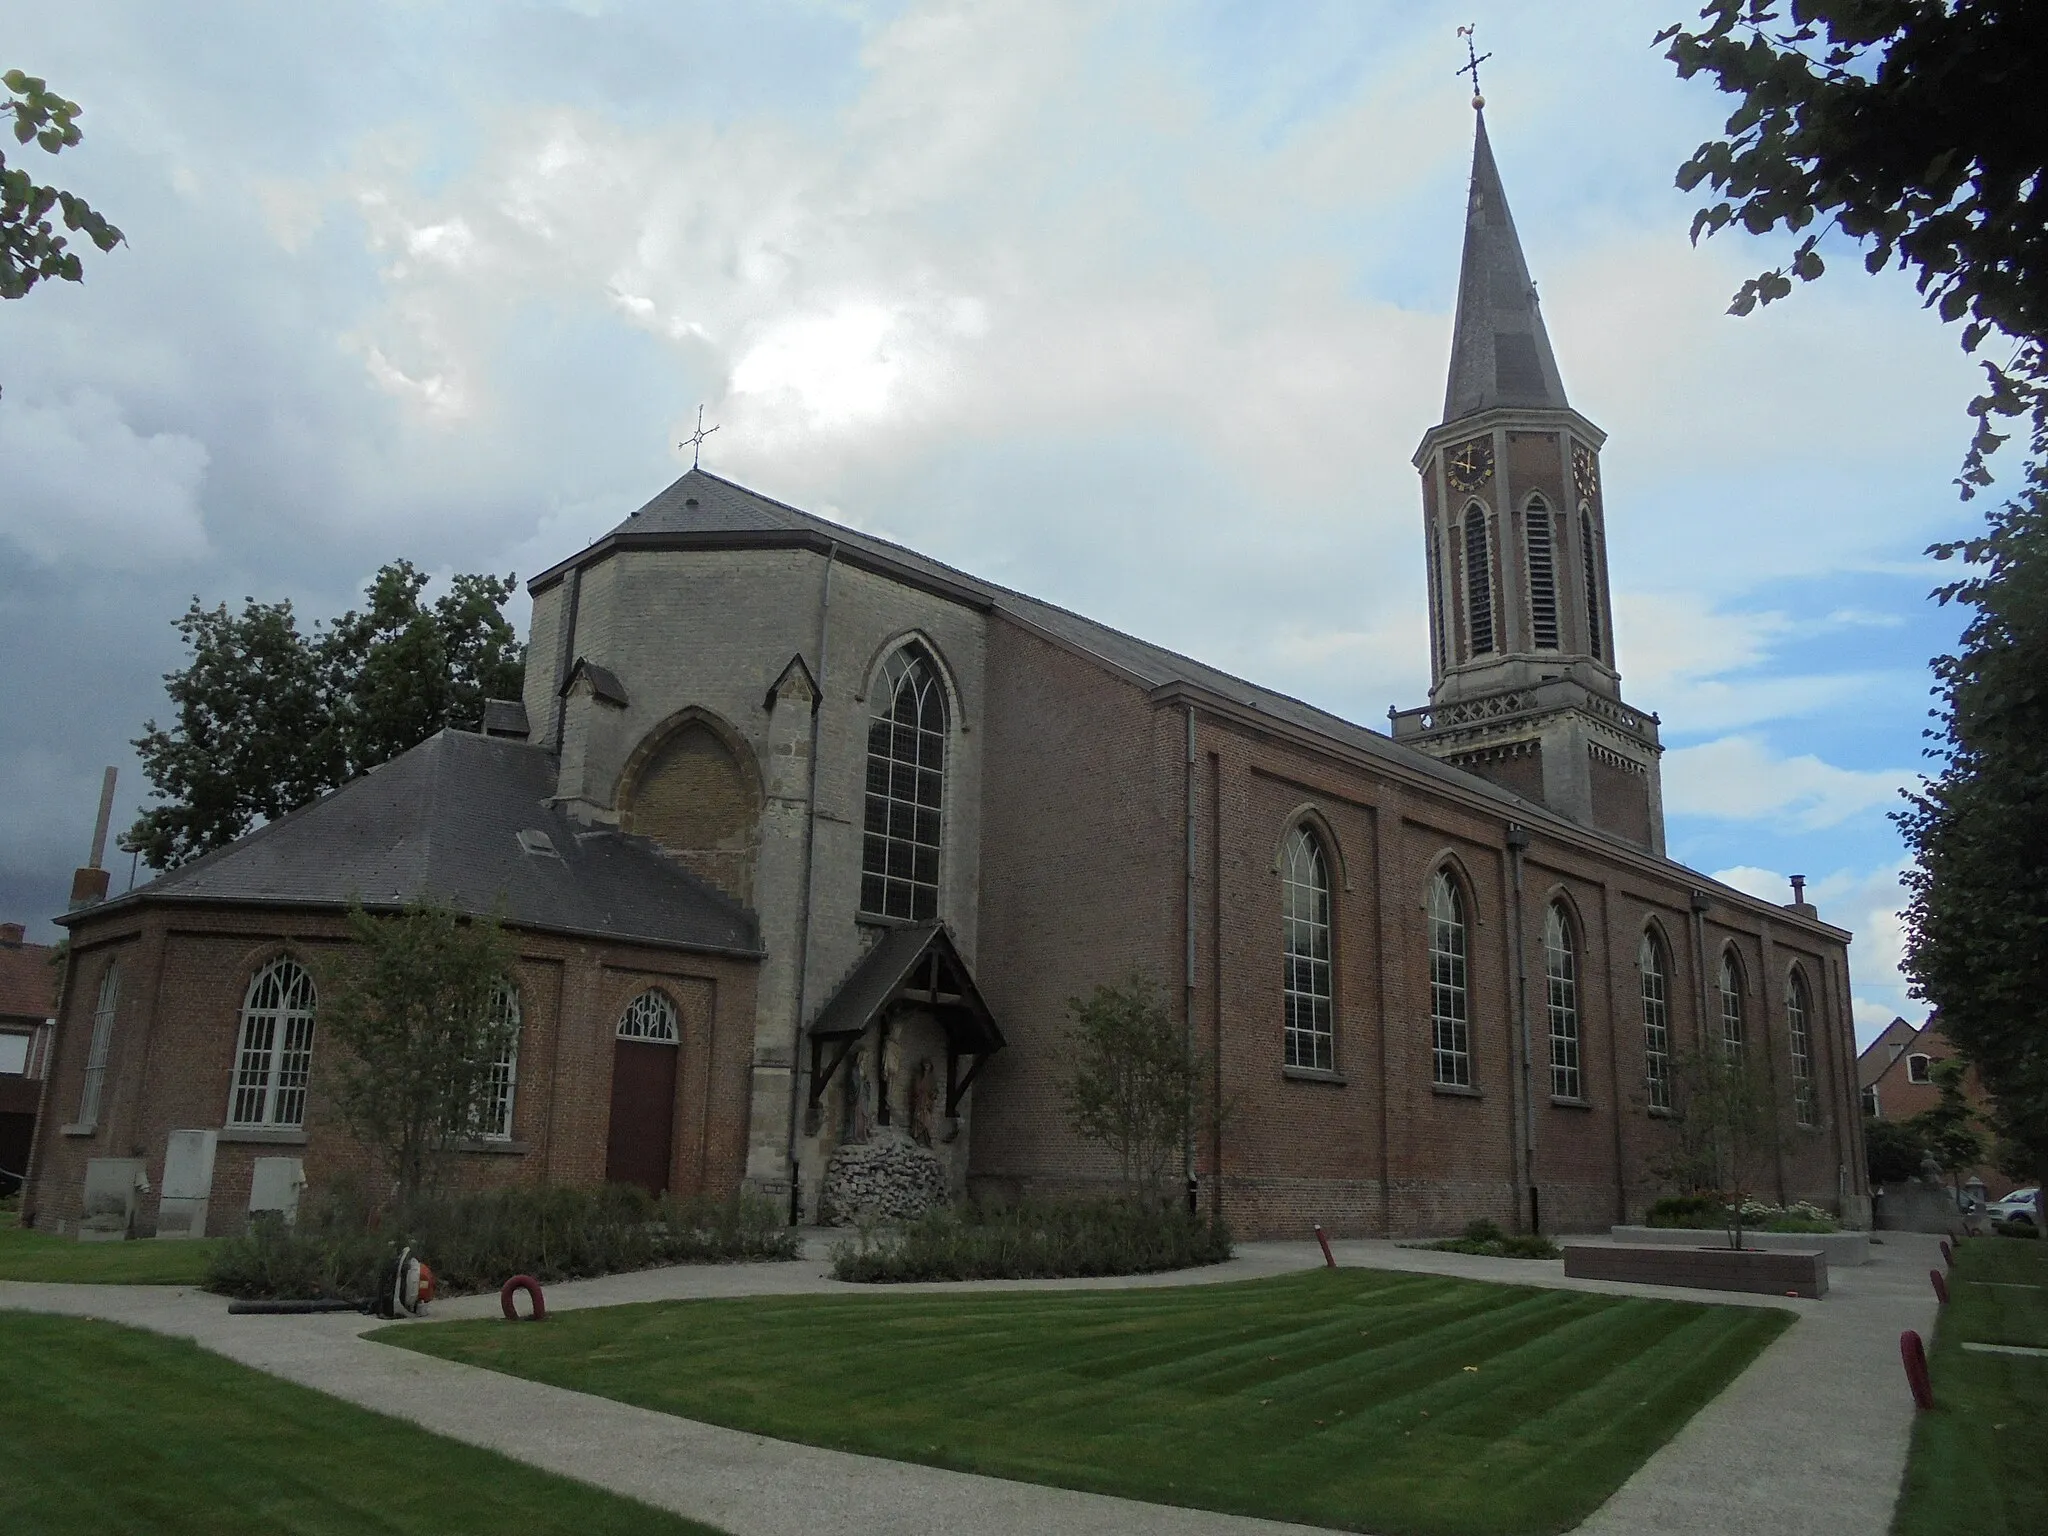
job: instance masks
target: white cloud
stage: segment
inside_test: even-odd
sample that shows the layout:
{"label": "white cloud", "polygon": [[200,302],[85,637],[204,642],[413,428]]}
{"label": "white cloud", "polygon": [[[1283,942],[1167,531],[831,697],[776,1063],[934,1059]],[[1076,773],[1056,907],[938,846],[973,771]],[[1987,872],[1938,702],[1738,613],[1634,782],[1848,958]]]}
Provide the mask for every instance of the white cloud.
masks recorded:
{"label": "white cloud", "polygon": [[1675,814],[1758,821],[1807,830],[1829,827],[1876,808],[1889,808],[1897,804],[1900,789],[1914,779],[1909,771],[1867,771],[1838,768],[1811,754],[1778,758],[1756,737],[1737,735],[1667,752],[1662,765],[1666,809]]}
{"label": "white cloud", "polygon": [[72,559],[96,567],[132,568],[199,557],[208,546],[199,495],[211,457],[203,444],[175,432],[140,434],[125,421],[118,403],[96,390],[81,387],[64,399],[42,404],[20,404],[11,396],[0,396],[0,483],[5,485],[8,505],[0,532],[40,564]]}

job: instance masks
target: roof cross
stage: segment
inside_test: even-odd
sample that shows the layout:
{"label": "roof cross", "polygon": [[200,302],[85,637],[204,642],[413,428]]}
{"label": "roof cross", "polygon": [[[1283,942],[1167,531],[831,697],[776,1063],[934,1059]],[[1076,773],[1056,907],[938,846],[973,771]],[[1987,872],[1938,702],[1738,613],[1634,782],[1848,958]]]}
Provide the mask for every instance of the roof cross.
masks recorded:
{"label": "roof cross", "polygon": [[693,447],[693,470],[699,467],[702,444],[709,435],[720,429],[715,425],[707,429],[703,424],[704,406],[699,404],[696,432],[684,437],[678,446],[688,445]]}
{"label": "roof cross", "polygon": [[1476,55],[1476,23],[1457,27],[1457,34],[1466,40],[1468,49],[1468,64],[1453,72],[1460,75],[1469,74],[1472,80],[1472,104],[1475,110],[1482,109],[1485,103],[1479,87],[1479,65],[1492,57],[1490,52],[1486,55]]}

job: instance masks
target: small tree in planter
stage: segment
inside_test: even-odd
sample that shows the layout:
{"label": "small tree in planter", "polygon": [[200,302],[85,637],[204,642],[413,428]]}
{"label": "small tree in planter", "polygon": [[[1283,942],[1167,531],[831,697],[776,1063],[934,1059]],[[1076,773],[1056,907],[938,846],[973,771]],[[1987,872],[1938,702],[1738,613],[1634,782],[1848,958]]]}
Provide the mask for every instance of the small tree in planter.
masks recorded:
{"label": "small tree in planter", "polygon": [[494,1070],[517,1029],[516,1015],[502,1006],[513,957],[512,943],[495,918],[473,918],[423,900],[392,916],[374,916],[355,905],[346,918],[355,948],[328,966],[319,1006],[319,1029],[341,1050],[328,1067],[328,1094],[339,1116],[388,1174],[402,1209],[438,1183],[451,1150],[489,1128]]}
{"label": "small tree in planter", "polygon": [[1745,1046],[1717,1046],[1677,1057],[1672,1064],[1676,1134],[1673,1155],[1661,1174],[1688,1189],[1715,1191],[1724,1208],[1729,1247],[1740,1249],[1745,1222],[1743,1209],[1751,1200],[1755,1187],[1774,1165],[1780,1137],[1780,1119],[1767,1074]]}
{"label": "small tree in planter", "polygon": [[1164,1201],[1166,1174],[1201,1121],[1201,1087],[1207,1077],[1207,1062],[1193,1051],[1172,1019],[1158,984],[1136,971],[1121,985],[1099,985],[1087,999],[1070,998],[1068,1040],[1074,1067],[1061,1093],[1069,1122],[1078,1134],[1115,1152],[1126,1192]]}

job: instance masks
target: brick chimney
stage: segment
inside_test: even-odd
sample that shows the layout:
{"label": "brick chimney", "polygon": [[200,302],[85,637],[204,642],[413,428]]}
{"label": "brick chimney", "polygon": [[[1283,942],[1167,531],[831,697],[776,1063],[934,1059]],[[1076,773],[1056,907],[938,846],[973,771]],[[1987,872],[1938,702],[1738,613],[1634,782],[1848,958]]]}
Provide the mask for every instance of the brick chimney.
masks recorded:
{"label": "brick chimney", "polygon": [[17,922],[0,923],[0,947],[15,948],[20,947],[25,941],[25,926]]}
{"label": "brick chimney", "polygon": [[102,865],[115,788],[117,772],[115,766],[105,768],[94,836],[88,865],[74,870],[69,906],[72,911],[106,900],[110,886],[110,874]]}

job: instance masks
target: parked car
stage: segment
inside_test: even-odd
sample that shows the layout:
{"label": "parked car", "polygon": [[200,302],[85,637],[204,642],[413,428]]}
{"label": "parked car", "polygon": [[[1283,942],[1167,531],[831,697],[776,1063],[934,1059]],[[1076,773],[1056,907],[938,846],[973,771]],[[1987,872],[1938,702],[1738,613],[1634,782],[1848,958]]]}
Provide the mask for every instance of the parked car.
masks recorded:
{"label": "parked car", "polygon": [[2013,1191],[2001,1199],[1988,1204],[1985,1214],[1989,1220],[2017,1221],[2038,1227],[2040,1223],[2040,1188],[2028,1187]]}

